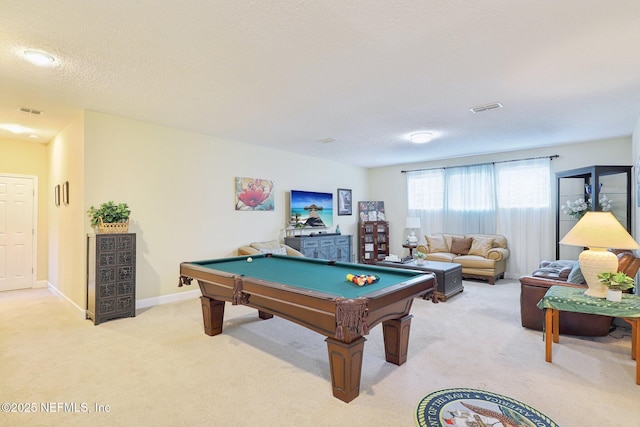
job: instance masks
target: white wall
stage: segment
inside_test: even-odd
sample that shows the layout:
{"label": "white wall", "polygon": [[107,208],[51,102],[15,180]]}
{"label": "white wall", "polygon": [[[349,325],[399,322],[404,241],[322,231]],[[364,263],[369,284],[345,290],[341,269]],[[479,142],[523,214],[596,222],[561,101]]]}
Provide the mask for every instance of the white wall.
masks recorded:
{"label": "white wall", "polygon": [[[57,290],[79,308],[84,308],[86,304],[86,276],[85,271],[86,259],[85,244],[83,236],[84,228],[82,218],[84,214],[83,196],[84,178],[83,149],[83,130],[82,115],[71,123],[48,144],[49,171],[48,224],[48,282]],[[62,185],[65,181],[69,181],[69,204],[65,205],[55,206],[53,190],[56,185]]]}
{"label": "white wall", "polygon": [[[137,300],[194,289],[177,287],[180,262],[236,255],[236,248],[253,241],[279,239],[288,217],[288,192],[292,189],[334,193],[334,203],[337,188],[352,188],[354,200],[368,200],[367,171],[363,168],[275,150],[93,112],[85,112],[85,209],[109,200],[128,203],[132,211],[130,232],[137,233]],[[234,177],[253,177],[275,181],[276,199],[275,212],[235,211]],[[351,216],[334,216],[334,227],[339,224],[343,234],[357,234],[355,214]],[[83,219],[86,233],[91,230],[86,214]]]}
{"label": "white wall", "polygon": [[[559,146],[467,157],[400,165],[371,169],[369,173],[369,192],[372,200],[380,200],[385,202],[386,213],[390,223],[391,252],[402,255],[404,251],[401,245],[406,238],[406,231],[404,224],[407,212],[406,184],[405,175],[401,171],[408,170],[456,166],[546,156],[558,154],[560,157],[551,161],[552,175],[559,171],[568,170],[591,165],[631,165],[631,138],[616,138],[603,140],[584,142]],[[548,232],[553,234],[555,240],[555,228]],[[554,197],[555,201],[555,181],[553,181]],[[431,230],[435,232],[442,232],[447,230]],[[556,253],[551,253],[548,257],[554,257]],[[550,222],[555,223],[555,216]],[[422,230],[423,234],[428,230]]]}

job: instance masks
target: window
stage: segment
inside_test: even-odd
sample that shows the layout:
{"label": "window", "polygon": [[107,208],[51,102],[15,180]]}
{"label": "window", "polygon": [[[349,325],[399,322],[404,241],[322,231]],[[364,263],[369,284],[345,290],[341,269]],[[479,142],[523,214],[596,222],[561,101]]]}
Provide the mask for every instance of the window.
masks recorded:
{"label": "window", "polygon": [[426,211],[433,210],[441,211],[444,206],[444,169],[432,169],[432,170],[409,172],[407,174],[408,198],[409,210],[424,210]]}
{"label": "window", "polygon": [[548,159],[542,159],[542,161],[524,161],[504,163],[496,165],[496,173],[498,206],[502,209],[521,208],[546,208],[550,206],[550,171]]}
{"label": "window", "polygon": [[407,172],[408,207],[410,210],[441,211],[445,209],[455,211],[493,211],[497,205],[499,209],[522,208],[545,208],[550,206],[550,175],[549,160],[540,159],[506,162],[495,164],[481,165]]}

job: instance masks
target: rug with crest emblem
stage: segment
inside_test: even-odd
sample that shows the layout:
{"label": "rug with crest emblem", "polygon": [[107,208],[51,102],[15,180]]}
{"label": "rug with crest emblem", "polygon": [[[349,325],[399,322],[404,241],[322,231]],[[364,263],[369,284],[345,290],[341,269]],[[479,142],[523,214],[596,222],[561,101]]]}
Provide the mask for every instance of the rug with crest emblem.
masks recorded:
{"label": "rug with crest emblem", "polygon": [[498,394],[476,389],[462,388],[454,388],[436,391],[428,394],[418,403],[415,415],[416,424],[420,427],[464,426],[485,427],[559,427],[556,423],[539,411],[517,400]]}

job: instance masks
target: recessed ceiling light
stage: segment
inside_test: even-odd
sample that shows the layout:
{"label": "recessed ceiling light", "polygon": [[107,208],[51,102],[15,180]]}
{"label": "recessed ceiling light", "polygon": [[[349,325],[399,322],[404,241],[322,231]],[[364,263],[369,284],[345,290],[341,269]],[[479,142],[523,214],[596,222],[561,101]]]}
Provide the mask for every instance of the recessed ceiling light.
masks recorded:
{"label": "recessed ceiling light", "polygon": [[433,133],[429,132],[417,132],[410,134],[408,138],[411,142],[420,144],[430,142],[433,138]]}
{"label": "recessed ceiling light", "polygon": [[25,50],[24,55],[29,61],[36,65],[44,66],[49,65],[55,62],[55,58],[45,52],[34,50]]}

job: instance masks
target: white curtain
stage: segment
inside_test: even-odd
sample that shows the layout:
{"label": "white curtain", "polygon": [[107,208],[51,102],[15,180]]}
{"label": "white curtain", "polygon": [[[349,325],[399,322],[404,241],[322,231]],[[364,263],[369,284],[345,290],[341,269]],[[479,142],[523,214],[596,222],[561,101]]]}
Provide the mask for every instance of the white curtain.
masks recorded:
{"label": "white curtain", "polygon": [[500,234],[506,236],[511,254],[508,260],[506,277],[515,278],[532,273],[543,259],[554,259],[553,225],[552,218],[550,158],[544,158],[451,168],[406,172],[408,199],[408,215],[420,217],[423,235],[418,239],[424,242],[424,235],[441,232],[465,234],[473,233]]}
{"label": "white curtain", "polygon": [[495,169],[498,194],[497,201],[497,233],[507,236],[511,253],[508,261],[507,278],[517,278],[523,275],[527,275],[538,268],[540,260],[555,260],[554,249],[554,229],[550,185],[552,180],[550,168],[550,159],[544,158],[496,164]]}
{"label": "white curtain", "polygon": [[422,235],[418,235],[419,242],[425,242],[425,235],[444,231],[444,217],[443,213],[444,205],[444,193],[445,189],[444,180],[444,169],[430,169],[432,170],[412,171],[406,173],[409,205],[408,208],[408,216],[419,217],[421,220],[421,229]]}
{"label": "white curtain", "polygon": [[463,167],[447,168],[445,174],[445,201],[443,213],[444,217],[444,230],[449,233],[477,233],[494,234],[496,225],[495,184],[493,164],[484,164]]}

